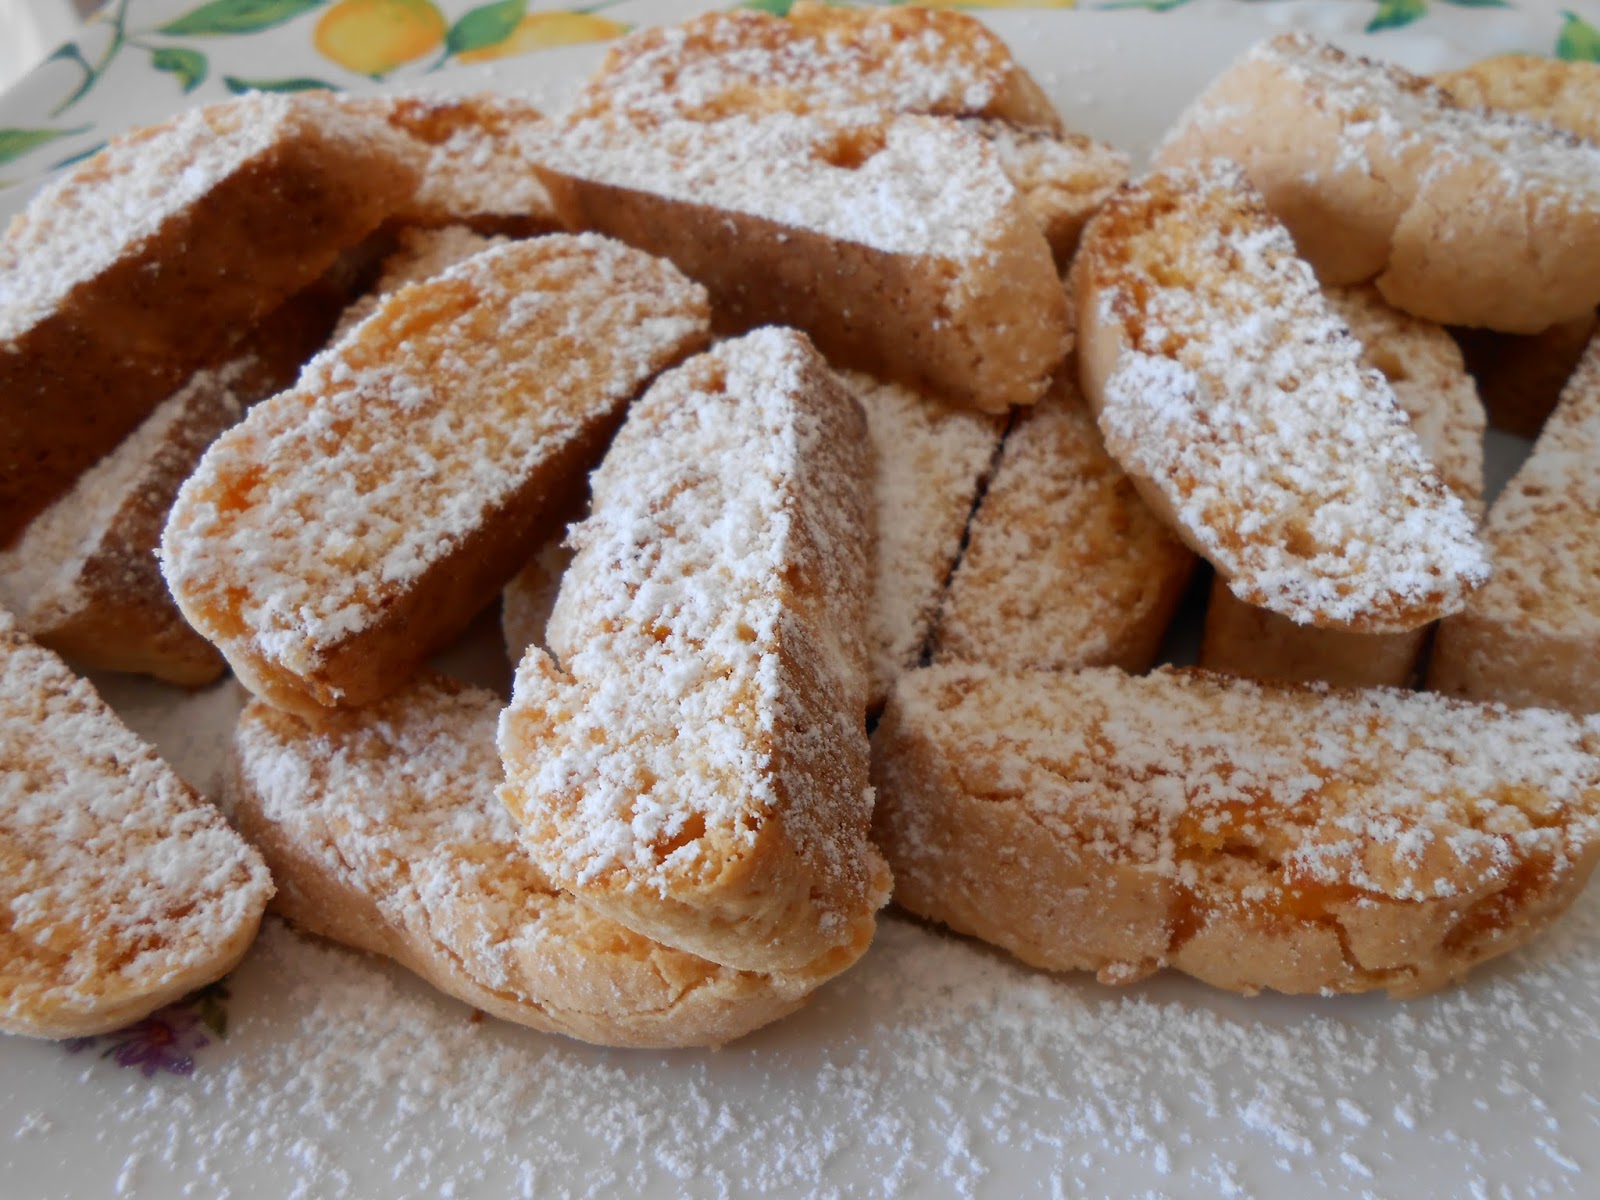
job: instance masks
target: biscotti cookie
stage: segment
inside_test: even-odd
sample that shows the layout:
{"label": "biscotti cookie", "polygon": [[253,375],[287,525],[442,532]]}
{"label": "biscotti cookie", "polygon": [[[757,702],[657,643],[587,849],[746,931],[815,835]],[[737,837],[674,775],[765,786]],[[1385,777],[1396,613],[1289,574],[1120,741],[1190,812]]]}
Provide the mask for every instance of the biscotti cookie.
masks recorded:
{"label": "biscotti cookie", "polygon": [[1236,166],[1222,161],[1199,167],[1166,169],[1124,188],[1091,220],[1072,272],[1079,320],[1079,373],[1110,450],[1154,510],[1215,566],[1238,598],[1303,623],[1370,633],[1410,630],[1457,609],[1488,574],[1472,518],[1428,462],[1387,381],[1360,365],[1360,347],[1330,310],[1309,268]]}
{"label": "biscotti cookie", "polygon": [[1488,584],[1470,599],[1465,610],[1441,623],[1429,666],[1428,687],[1450,694],[1517,705],[1551,706],[1579,713],[1600,713],[1600,338],[1595,337],[1527,461],[1494,502],[1483,533],[1495,572]]}
{"label": "biscotti cookie", "polygon": [[262,403],[210,448],[172,510],[162,540],[163,572],[188,621],[222,650],[243,684],[270,702],[295,711],[370,703],[397,686],[490,602],[581,492],[585,471],[599,458],[628,401],[661,369],[705,344],[708,334],[705,293],[666,263],[602,238],[560,236],[501,245],[387,297],[372,316],[307,366],[295,387]]}
{"label": "biscotti cookie", "polygon": [[966,547],[939,610],[932,649],[933,661],[966,661],[1008,668],[1064,669],[1112,664],[1140,672],[1151,665],[1192,572],[1195,556],[1144,504],[1131,481],[1106,453],[1098,429],[1075,384],[1064,376],[1042,403],[1020,415],[1006,437],[997,468],[969,525]]}
{"label": "biscotti cookie", "polygon": [[[1383,373],[1445,485],[1460,498],[1475,520],[1482,514],[1485,415],[1454,339],[1441,327],[1392,309],[1370,286],[1326,289],[1325,295],[1335,315],[1343,320],[1361,346],[1362,363]],[[1387,634],[1365,634],[1309,627],[1236,599],[1219,580],[1213,582],[1198,665],[1216,670],[1258,678],[1327,683],[1349,687],[1410,685],[1429,633],[1428,627]]]}
{"label": "biscotti cookie", "polygon": [[1600,63],[1567,60],[1527,54],[1505,54],[1482,59],[1463,68],[1434,74],[1431,80],[1460,105],[1505,110],[1554,124],[1591,141],[1600,141]]}
{"label": "biscotti cookie", "polygon": [[485,1012],[516,1023],[605,1045],[647,1047],[718,1045],[792,1012],[827,976],[801,971],[766,976],[731,970],[650,941],[593,912],[551,884],[518,847],[516,825],[494,794],[502,776],[494,738],[502,701],[492,693],[426,675],[368,710],[327,714],[311,724],[257,701],[245,708],[234,735],[227,805],[230,817],[266,858],[279,888],[271,908],[307,931],[396,960],[445,992]]}
{"label": "biscotti cookie", "polygon": [[[1522,437],[1534,439],[1550,414],[1597,326],[1593,313],[1587,313],[1538,333],[1520,336],[1479,329],[1460,329],[1456,334],[1493,426]],[[1458,70],[1439,73],[1432,80],[1463,105],[1503,109],[1558,126],[1591,141],[1600,141],[1600,63],[1561,60],[1513,53],[1485,59]]]}
{"label": "biscotti cookie", "polygon": [[635,127],[597,120],[567,122],[532,153],[561,218],[573,229],[593,229],[668,258],[710,290],[718,329],[736,332],[772,322],[805,330],[830,361],[937,394],[958,404],[993,412],[1038,400],[1070,346],[1067,304],[1046,242],[982,137],[934,118],[774,114],[704,123],[680,120]]}
{"label": "biscotti cookie", "polygon": [[1436,322],[1532,333],[1593,311],[1600,298],[1600,146],[1536,121],[1503,112],[1462,108],[1427,80],[1394,67],[1350,56],[1303,33],[1287,33],[1256,46],[1219,77],[1184,113],[1156,157],[1164,165],[1229,157],[1240,163],[1326,283],[1374,281],[1391,305]]}
{"label": "biscotti cookie", "polygon": [[868,611],[869,711],[881,709],[896,675],[919,665],[946,585],[960,553],[967,523],[1005,432],[1005,418],[957,410],[902,386],[882,383],[862,374],[850,374],[844,380],[866,414],[871,453],[872,488],[877,530],[877,553],[873,565],[872,599]]}
{"label": "biscotti cookie", "polygon": [[487,93],[455,97],[404,95],[346,99],[347,107],[379,117],[419,146],[420,183],[411,199],[391,219],[398,225],[432,227],[463,224],[483,234],[519,237],[557,231],[560,227],[546,194],[521,152],[525,134],[544,120],[538,109],[519,99]]}
{"label": "biscotti cookie", "polygon": [[802,3],[784,19],[747,11],[705,14],[676,27],[645,29],[615,43],[568,115],[638,125],[673,119],[716,121],[735,115],[834,112],[847,109],[956,117],[995,146],[1000,167],[1015,186],[1047,238],[1058,265],[1065,268],[1086,218],[1128,174],[1127,157],[1084,135],[1065,133],[1047,99],[998,39],[974,19],[963,14],[904,8],[854,10]]}
{"label": "biscotti cookie", "polygon": [[1104,982],[1129,982],[1167,966],[1228,990],[1321,993],[1386,989],[1394,996],[1418,995],[1459,979],[1476,964],[1519,946],[1546,928],[1578,895],[1600,854],[1600,722],[1539,710],[1514,711],[1392,690],[1349,691],[1262,684],[1194,670],[1130,677],[1112,669],[1008,674],[977,666],[939,666],[902,676],[874,738],[875,830],[895,872],[897,903],[1051,970],[1095,970]]}
{"label": "biscotti cookie", "polygon": [[11,541],[24,524],[115,445],[196,370],[217,361],[234,338],[290,296],[310,284],[408,198],[418,179],[403,140],[380,124],[341,110],[327,94],[276,95],[257,93],[116,138],[101,152],[39,192],[0,240],[4,301],[0,306],[0,547]]}
{"label": "biscotti cookie", "polygon": [[252,403],[291,384],[303,362],[319,348],[346,298],[341,287],[329,284],[294,297],[249,334],[226,363],[198,372],[109,454],[84,473],[65,494],[31,521],[16,542],[0,553],[0,605],[9,608],[23,630],[79,667],[142,673],[183,686],[199,686],[219,676],[226,666],[219,651],[190,627],[172,599],[155,557],[161,533],[177,492],[213,439],[237,421]]}
{"label": "biscotti cookie", "polygon": [[867,834],[872,799],[867,783],[865,626],[870,535],[865,422],[858,408],[803,336],[788,330],[762,330],[713,349],[663,377],[635,404],[592,482],[591,513],[568,534],[575,552],[546,632],[552,655],[532,646],[522,659],[498,738],[507,780],[501,796],[523,826],[523,845],[556,886],[647,937],[744,971],[840,970],[866,950],[890,880]]}
{"label": "biscotti cookie", "polygon": [[790,8],[786,19],[743,9],[703,14],[676,26],[641,29],[610,46],[605,61],[568,111],[575,117],[612,119],[634,123],[673,118],[707,121],[742,113],[827,111],[850,108],[956,117],[985,117],[1059,132],[1059,117],[1038,84],[1016,63],[1005,44],[975,18],[960,13],[913,8],[851,10],[803,0]]}
{"label": "biscotti cookie", "polygon": [[254,938],[273,886],[260,857],[143,742],[127,729],[87,683],[17,630],[9,614],[0,613],[0,1032],[50,1038],[87,1036],[120,1028],[230,971]]}

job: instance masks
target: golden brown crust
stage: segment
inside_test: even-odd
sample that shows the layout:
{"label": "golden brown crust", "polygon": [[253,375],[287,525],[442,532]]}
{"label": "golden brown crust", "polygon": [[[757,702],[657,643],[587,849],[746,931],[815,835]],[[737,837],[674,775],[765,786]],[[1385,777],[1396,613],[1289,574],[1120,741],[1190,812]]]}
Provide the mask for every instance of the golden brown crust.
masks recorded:
{"label": "golden brown crust", "polygon": [[1466,67],[1433,75],[1431,81],[1449,94],[1457,103],[1467,106],[1502,109],[1545,121],[1592,141],[1600,139],[1600,63],[1565,60],[1527,54],[1505,54],[1480,60]]}
{"label": "golden brown crust", "polygon": [[1128,478],[1106,452],[1093,418],[1071,380],[1062,378],[1041,404],[1019,416],[1005,439],[998,466],[969,524],[966,545],[941,605],[932,643],[934,662],[964,661],[1014,669],[1070,669],[1115,664],[1133,672],[1148,669],[1185,589],[1195,555],[1149,510]]}
{"label": "golden brown crust", "polygon": [[670,259],[711,291],[718,330],[735,333],[768,323],[802,328],[831,361],[939,395],[955,403],[993,413],[1038,400],[1070,347],[1069,311],[1046,241],[980,137],[947,123],[919,117],[875,118],[776,115],[706,124],[678,121],[642,127],[571,121],[536,154],[538,170],[568,228],[596,230]]}
{"label": "golden brown crust", "polygon": [[[601,238],[560,236],[502,245],[386,298],[375,314],[305,368],[296,387],[265,402],[214,444],[177,499],[162,539],[163,571],[188,620],[223,650],[243,683],[257,694],[293,711],[369,703],[394,688],[487,604],[575,501],[629,400],[656,371],[703,345],[708,335],[705,293],[666,264]],[[573,354],[574,329],[584,348]]]}
{"label": "golden brown crust", "polygon": [[1600,525],[1600,336],[1595,336],[1530,455],[1494,503],[1483,531],[1495,574],[1463,612],[1441,623],[1429,667],[1428,686],[1449,694],[1516,705],[1552,706],[1578,713],[1600,712],[1600,675],[1594,668],[1600,653],[1600,539],[1595,532]]}
{"label": "golden brown crust", "polygon": [[294,97],[256,95],[193,112],[124,136],[37,196],[0,242],[0,270],[12,275],[18,299],[0,333],[0,546],[107,451],[194,371],[218,358],[234,337],[326,271],[343,250],[361,240],[410,196],[417,178],[398,137],[351,117],[336,117],[331,99],[307,92]]}
{"label": "golden brown crust", "polygon": [[591,514],[569,534],[575,552],[546,633],[554,656],[532,647],[522,659],[499,738],[507,781],[501,797],[524,826],[524,845],[553,881],[597,910],[653,939],[745,970],[842,969],[867,949],[887,886],[887,871],[867,837],[871,801],[867,785],[865,615],[869,537],[864,418],[815,351],[793,330],[764,330],[718,347],[664,376],[636,403],[592,483]]}
{"label": "golden brown crust", "polygon": [[89,1036],[123,1026],[232,970],[252,942],[273,887],[263,863],[214,810],[118,720],[89,684],[17,631],[9,615],[0,609],[0,1031],[37,1037]]}
{"label": "golden brown crust", "polygon": [[1164,165],[1228,156],[1240,162],[1326,283],[1374,281],[1392,305],[1434,321],[1529,334],[1592,311],[1600,300],[1600,278],[1589,267],[1600,254],[1600,148],[1545,124],[1490,110],[1463,109],[1422,77],[1345,54],[1304,34],[1284,34],[1253,49],[1220,76],[1187,110],[1157,156]]}
{"label": "golden brown crust", "polygon": [[229,783],[229,814],[270,865],[280,886],[272,909],[306,930],[396,960],[450,995],[502,1019],[608,1046],[672,1047],[720,1044],[793,1012],[828,975],[806,971],[767,976],[731,970],[659,945],[587,909],[551,884],[518,847],[515,825],[493,794],[501,773],[493,741],[501,700],[494,694],[426,675],[367,711],[323,714],[312,724],[256,701],[245,709],[235,733]]}
{"label": "golden brown crust", "polygon": [[1252,683],[1202,672],[1159,672],[1142,680],[1111,671],[1003,673],[958,665],[904,675],[874,737],[875,830],[896,874],[896,902],[1053,970],[1094,969],[1104,982],[1127,982],[1168,966],[1234,991],[1345,992],[1385,988],[1400,997],[1435,989],[1537,935],[1576,898],[1600,854],[1600,724],[1537,711],[1518,713],[1392,691],[1345,692]]}
{"label": "golden brown crust", "polygon": [[[1593,313],[1585,313],[1540,332],[1520,335],[1464,327],[1456,331],[1467,365],[1477,382],[1491,425],[1518,436],[1534,439],[1556,404],[1597,325]],[[1503,109],[1558,126],[1592,141],[1600,139],[1600,64],[1553,59],[1535,55],[1511,54],[1488,58],[1461,69],[1433,75],[1433,81],[1463,105]]]}
{"label": "golden brown crust", "polygon": [[221,653],[187,624],[170,595],[155,556],[162,530],[177,492],[213,439],[239,419],[250,404],[291,384],[303,362],[319,348],[348,295],[344,282],[325,280],[281,306],[238,343],[227,362],[199,372],[106,457],[79,478],[70,490],[31,522],[14,544],[0,553],[0,600],[35,639],[80,667],[140,673],[183,686],[198,687],[218,677],[226,667]]}

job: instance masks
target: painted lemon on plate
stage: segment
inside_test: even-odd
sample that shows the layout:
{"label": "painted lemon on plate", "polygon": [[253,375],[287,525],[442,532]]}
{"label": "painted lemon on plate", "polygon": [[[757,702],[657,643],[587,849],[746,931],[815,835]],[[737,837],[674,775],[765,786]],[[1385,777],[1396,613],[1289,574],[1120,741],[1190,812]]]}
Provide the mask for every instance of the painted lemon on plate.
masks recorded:
{"label": "painted lemon on plate", "polygon": [[318,19],[313,38],[314,47],[324,56],[351,71],[378,78],[401,66],[439,50],[446,36],[447,24],[442,12],[429,0],[339,0]]}
{"label": "painted lemon on plate", "polygon": [[486,62],[552,47],[608,40],[627,32],[629,25],[590,13],[558,11],[528,13],[519,22],[508,37],[495,44],[463,52],[457,56],[457,61],[467,64]]}

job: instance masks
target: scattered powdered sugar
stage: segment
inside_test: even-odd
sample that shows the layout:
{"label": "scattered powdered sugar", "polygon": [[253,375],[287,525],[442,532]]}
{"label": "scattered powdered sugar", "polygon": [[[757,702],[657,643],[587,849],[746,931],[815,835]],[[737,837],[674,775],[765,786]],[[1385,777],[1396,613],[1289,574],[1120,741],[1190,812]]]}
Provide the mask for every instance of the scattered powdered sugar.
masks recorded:
{"label": "scattered powdered sugar", "polygon": [[6,978],[0,1021],[8,1030],[81,1029],[119,1014],[136,1017],[139,998],[201,983],[243,949],[272,889],[260,857],[103,704],[91,685],[17,632],[11,616],[0,609],[0,882],[5,920],[0,932]]}
{"label": "scattered powdered sugar", "polygon": [[872,706],[880,707],[896,674],[918,665],[946,582],[958,556],[967,521],[985,476],[993,464],[1004,429],[1004,418],[957,410],[905,387],[853,374],[844,377],[866,414],[873,456],[873,490],[878,538],[872,602],[869,608],[868,648]]}
{"label": "scattered powdered sugar", "polygon": [[1109,449],[1131,474],[1148,479],[1174,509],[1181,526],[1242,599],[1304,622],[1352,627],[1365,632],[1401,631],[1460,608],[1467,594],[1489,575],[1465,505],[1443,487],[1382,376],[1359,366],[1360,347],[1330,311],[1284,228],[1269,216],[1237,167],[1220,161],[1199,168],[1158,171],[1112,200],[1091,227],[1097,319],[1121,347],[1103,386],[1099,415]]}
{"label": "scattered powdered sugar", "polygon": [[519,495],[569,444],[611,420],[652,375],[706,338],[708,314],[705,293],[668,264],[598,236],[552,237],[494,247],[429,280],[390,295],[375,314],[306,366],[296,387],[261,404],[213,446],[179,496],[162,542],[164,572],[191,621],[220,639],[244,635],[260,652],[295,673],[316,670],[331,647],[380,621],[386,604],[412,586]]}
{"label": "scattered powdered sugar", "polygon": [[640,127],[599,120],[575,120],[537,139],[528,153],[542,168],[608,185],[646,191],[679,201],[720,207],[891,253],[971,258],[987,256],[1003,226],[995,217],[1016,202],[1013,190],[984,139],[947,121],[911,116],[887,118],[874,114],[736,114],[710,124],[676,118]]}
{"label": "scattered powdered sugar", "polygon": [[[6,1117],[23,1135],[0,1144],[0,1162],[12,1179],[83,1178],[82,1190],[108,1194],[121,1173],[129,1196],[200,1194],[589,1197],[641,1195],[1257,1195],[1304,1192],[1490,1196],[1572,1194],[1599,1164],[1600,1099],[1576,1064],[1600,1047],[1600,897],[1590,894],[1551,937],[1443,995],[1400,1005],[1371,998],[1241,1000],[1168,975],[1122,991],[1030,971],[987,949],[891,916],[870,955],[791,1020],[715,1052],[613,1052],[483,1020],[389,967],[292,934],[270,919],[247,965],[233,978],[229,1038],[203,1051],[193,1079],[145,1078],[47,1045],[10,1045]],[[63,1118],[84,1103],[103,1113],[90,1145]]]}

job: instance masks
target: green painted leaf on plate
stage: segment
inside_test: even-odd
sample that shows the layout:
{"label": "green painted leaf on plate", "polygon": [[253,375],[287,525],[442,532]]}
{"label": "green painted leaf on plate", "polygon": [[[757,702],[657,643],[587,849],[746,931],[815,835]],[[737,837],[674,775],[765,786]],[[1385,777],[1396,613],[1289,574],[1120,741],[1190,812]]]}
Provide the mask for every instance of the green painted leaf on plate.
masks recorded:
{"label": "green painted leaf on plate", "polygon": [[526,0],[498,0],[498,2],[477,7],[464,14],[450,29],[446,38],[446,49],[449,54],[458,54],[499,44],[507,39],[517,27],[526,10]]}
{"label": "green painted leaf on plate", "polygon": [[739,7],[768,13],[775,16],[786,17],[793,4],[793,0],[744,0]]}
{"label": "green painted leaf on plate", "polygon": [[249,80],[227,74],[222,80],[230,92],[237,95],[252,91],[275,92],[296,92],[316,90],[340,91],[337,86],[322,80],[308,77],[297,77],[269,80]]}
{"label": "green painted leaf on plate", "polygon": [[1600,62],[1600,30],[1572,12],[1563,12],[1564,22],[1555,47],[1556,56],[1565,60]]}
{"label": "green painted leaf on plate", "polygon": [[1445,0],[1445,2],[1457,7],[1472,8],[1480,7],[1491,8],[1505,8],[1512,7],[1508,0]]}
{"label": "green painted leaf on plate", "polygon": [[80,63],[86,63],[82,53],[75,42],[69,42],[58,46],[46,61],[68,60]]}
{"label": "green painted leaf on plate", "polygon": [[163,47],[152,51],[151,62],[154,69],[175,75],[180,82],[185,94],[191,92],[205,80],[208,70],[208,61],[205,55],[191,49],[176,47]]}
{"label": "green painted leaf on plate", "polygon": [[62,137],[83,132],[87,127],[66,130],[35,128],[0,128],[0,164],[9,163],[39,147]]}
{"label": "green painted leaf on plate", "polygon": [[107,144],[104,140],[94,144],[51,165],[50,170],[56,170],[75,165],[99,153]]}
{"label": "green painted leaf on plate", "polygon": [[1364,28],[1369,33],[1408,25],[1426,14],[1427,8],[1426,0],[1379,0],[1377,12]]}
{"label": "green painted leaf on plate", "polygon": [[285,23],[321,5],[326,0],[213,0],[159,28],[160,33],[176,36],[220,36],[253,33]]}
{"label": "green painted leaf on plate", "polygon": [[1173,10],[1190,2],[1190,0],[1114,0],[1114,2],[1101,5],[1103,10],[1116,10],[1141,9],[1159,13]]}

